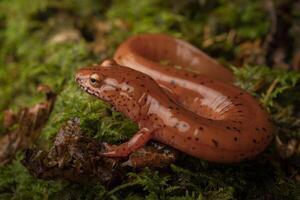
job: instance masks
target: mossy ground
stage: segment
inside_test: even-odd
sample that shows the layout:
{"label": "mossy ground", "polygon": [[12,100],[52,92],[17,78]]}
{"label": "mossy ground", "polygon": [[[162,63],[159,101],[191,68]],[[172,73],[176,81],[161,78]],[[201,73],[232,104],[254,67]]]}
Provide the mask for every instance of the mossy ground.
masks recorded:
{"label": "mossy ground", "polygon": [[[119,113],[110,110],[110,106],[82,92],[74,81],[74,72],[78,68],[101,60],[106,57],[111,57],[117,45],[130,35],[142,32],[161,32],[171,34],[189,41],[202,48],[225,64],[231,63],[241,55],[242,45],[247,42],[252,43],[267,36],[271,24],[260,0],[246,2],[239,0],[230,2],[219,0],[212,3],[204,1],[184,1],[180,2],[152,0],[137,1],[133,0],[96,1],[92,0],[82,1],[72,0],[54,1],[34,0],[29,2],[21,0],[1,0],[0,8],[0,112],[9,107],[15,109],[32,105],[43,98],[36,91],[37,84],[47,84],[58,93],[58,98],[52,114],[37,143],[47,145],[55,135],[59,127],[67,120],[74,117],[79,117],[84,131],[90,136],[112,142],[120,142],[136,132],[137,126]],[[0,168],[0,199],[167,199],[300,199],[300,185],[287,168],[288,164],[283,162],[278,157],[273,143],[262,156],[256,160],[234,165],[216,165],[188,157],[182,159],[168,168],[160,171],[145,169],[140,172],[132,172],[128,174],[129,180],[114,188],[106,188],[99,184],[83,185],[62,181],[43,181],[32,177],[20,163],[22,152],[17,155],[17,159],[12,164]],[[238,79],[236,83],[253,94],[264,104],[271,114],[276,128],[276,133],[287,141],[291,138],[300,139],[300,126],[299,115],[300,95],[299,91],[300,73],[273,69],[248,62],[248,66],[241,68],[232,67]],[[92,47],[96,40],[92,25],[93,20],[103,22],[108,28],[98,34],[102,39],[103,49],[96,54]],[[62,31],[67,30],[80,30],[81,36],[74,41],[67,41],[60,43],[51,42],[53,37]],[[230,32],[234,31],[236,40],[230,39]],[[293,166],[299,167],[300,163],[290,160]],[[0,120],[4,117],[0,113]],[[299,20],[299,16],[294,17]]]}

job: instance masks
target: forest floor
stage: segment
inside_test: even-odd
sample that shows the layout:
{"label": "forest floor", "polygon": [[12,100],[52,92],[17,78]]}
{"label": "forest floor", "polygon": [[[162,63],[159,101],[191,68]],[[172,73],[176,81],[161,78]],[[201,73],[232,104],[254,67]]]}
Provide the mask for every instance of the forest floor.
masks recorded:
{"label": "forest floor", "polygon": [[[0,171],[0,199],[169,199],[300,199],[300,71],[300,23],[300,2],[288,0],[223,1],[219,0],[213,2],[202,0],[179,1],[175,3],[170,0],[161,1],[157,0],[119,0],[103,1],[33,0],[29,2],[21,0],[1,0],[0,5]],[[78,136],[72,146],[82,153],[83,144],[87,144],[89,152],[93,152],[99,141],[118,143],[127,139],[135,133],[137,126],[132,122],[106,104],[84,93],[74,81],[74,72],[79,68],[112,57],[117,46],[129,36],[146,32],[166,33],[188,41],[203,50],[233,71],[236,77],[235,84],[253,94],[269,112],[275,127],[274,140],[264,153],[256,159],[232,165],[216,164],[182,155],[173,163],[162,168],[124,169],[118,173],[109,175],[118,179],[107,184],[102,172],[98,177],[85,180],[70,173],[78,173],[75,168],[76,164],[68,165],[65,169],[57,168],[58,164],[74,162],[66,153],[68,147],[62,150],[62,160],[50,164],[49,157],[53,143],[61,149],[62,138],[54,138],[63,132],[72,132]],[[33,164],[28,163],[33,155],[43,157]],[[95,173],[87,170],[90,163],[82,166],[90,176]],[[49,170],[56,166],[57,171],[45,171],[45,161]],[[55,157],[61,151],[55,151]]]}

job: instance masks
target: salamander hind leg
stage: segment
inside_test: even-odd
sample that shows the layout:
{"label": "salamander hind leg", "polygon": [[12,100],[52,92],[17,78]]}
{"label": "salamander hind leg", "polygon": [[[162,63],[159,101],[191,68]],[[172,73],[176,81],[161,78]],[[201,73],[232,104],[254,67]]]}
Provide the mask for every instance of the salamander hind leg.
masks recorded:
{"label": "salamander hind leg", "polygon": [[130,154],[146,144],[151,138],[152,137],[152,133],[149,129],[145,128],[143,128],[137,132],[129,141],[119,145],[111,149],[107,152],[102,153],[102,155],[110,157],[126,157]]}

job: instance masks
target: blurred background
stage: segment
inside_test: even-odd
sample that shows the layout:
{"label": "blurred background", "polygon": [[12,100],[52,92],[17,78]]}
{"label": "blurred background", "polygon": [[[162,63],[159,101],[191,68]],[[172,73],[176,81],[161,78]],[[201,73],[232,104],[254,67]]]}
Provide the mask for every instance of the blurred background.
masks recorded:
{"label": "blurred background", "polygon": [[[217,166],[193,160],[184,160],[178,166],[160,171],[145,170],[141,172],[133,172],[117,187],[107,188],[100,184],[84,185],[63,181],[46,181],[37,179],[30,175],[21,163],[26,145],[16,151],[11,159],[0,167],[0,199],[163,199],[300,199],[299,171],[300,161],[299,157],[300,119],[299,105],[300,101],[300,73],[300,0],[254,0],[250,1],[238,0],[227,1],[189,0],[180,1],[164,0],[42,0],[0,0],[0,121],[6,121],[7,111],[16,112],[25,107],[33,106],[45,98],[36,91],[39,85],[47,85],[57,96],[57,100],[49,120],[45,120],[39,141],[47,141],[53,139],[61,125],[74,116],[80,117],[86,131],[90,136],[115,142],[126,138],[136,130],[136,126],[118,114],[105,117],[101,114],[95,114],[95,110],[102,111],[109,107],[100,103],[95,103],[91,97],[83,95],[74,82],[74,73],[76,69],[86,65],[99,62],[105,58],[110,58],[119,44],[131,35],[148,32],[166,33],[188,41],[201,49],[227,67],[231,68],[236,75],[237,79],[235,84],[245,89],[258,98],[270,113],[276,127],[276,137],[281,138],[275,141],[260,160],[236,166]],[[0,124],[0,135],[4,135],[17,129],[17,125],[8,128]],[[100,117],[102,121],[102,125],[95,125]],[[128,136],[121,136],[116,133],[122,133]]]}
{"label": "blurred background", "polygon": [[[210,55],[226,65],[240,66],[249,65],[263,65],[272,68],[278,68],[299,70],[300,61],[299,44],[299,29],[300,8],[299,1],[291,0],[256,0],[249,2],[240,0],[224,1],[189,0],[177,2],[166,0],[151,0],[135,1],[131,0],[99,1],[88,0],[84,1],[52,1],[34,0],[29,3],[21,0],[6,1],[2,0],[0,6],[1,11],[0,15],[1,67],[0,76],[2,85],[10,85],[14,82],[14,89],[10,87],[1,91],[0,95],[8,98],[0,100],[0,109],[6,107],[15,100],[16,90],[23,90],[24,82],[26,78],[34,79],[26,87],[30,89],[31,84],[44,78],[40,70],[48,70],[48,73],[52,73],[55,80],[61,71],[64,75],[77,65],[76,60],[84,60],[84,56],[94,56],[96,61],[107,57],[111,57],[116,47],[130,35],[145,32],[157,32],[168,33],[186,40],[202,49]],[[67,45],[56,45],[62,43]],[[73,55],[71,48],[75,51]]]}

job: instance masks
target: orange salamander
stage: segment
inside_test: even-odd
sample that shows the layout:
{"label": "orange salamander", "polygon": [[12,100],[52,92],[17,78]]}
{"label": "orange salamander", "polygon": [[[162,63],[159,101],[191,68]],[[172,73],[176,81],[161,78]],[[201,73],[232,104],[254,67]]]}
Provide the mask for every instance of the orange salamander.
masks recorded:
{"label": "orange salamander", "polygon": [[[154,140],[170,146],[192,156],[210,161],[222,163],[232,163],[255,157],[265,149],[272,139],[272,126],[268,115],[253,96],[231,84],[234,78],[231,72],[201,51],[187,42],[163,34],[142,34],[130,38],[120,45],[114,56],[114,60],[106,60],[101,64],[80,69],[76,75],[76,80],[85,91],[111,104],[118,110],[137,123],[140,129],[129,141],[108,150],[103,155],[113,157],[125,157],[144,145],[150,140]],[[169,67],[160,63],[166,60],[178,67]]]}

